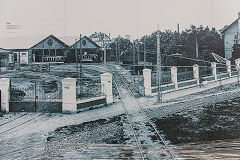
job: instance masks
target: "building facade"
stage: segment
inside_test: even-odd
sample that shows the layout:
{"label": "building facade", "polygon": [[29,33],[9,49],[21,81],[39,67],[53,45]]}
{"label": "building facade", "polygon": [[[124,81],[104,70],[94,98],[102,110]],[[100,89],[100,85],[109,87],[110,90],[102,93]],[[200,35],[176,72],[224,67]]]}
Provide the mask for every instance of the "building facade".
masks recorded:
{"label": "building facade", "polygon": [[11,51],[4,49],[0,48],[0,66],[5,66],[10,63],[12,62],[10,61],[14,59],[10,59],[9,57],[11,57],[12,53],[13,55],[12,51]]}
{"label": "building facade", "polygon": [[240,31],[240,11],[238,14],[238,18],[231,24],[223,29],[221,32],[224,37],[224,44],[225,54],[225,58],[230,59],[232,58],[232,52],[234,43],[235,44],[240,44],[240,33],[239,35]]}
{"label": "building facade", "polygon": [[104,45],[108,46],[111,42],[110,35],[104,34],[106,33],[98,32],[100,33],[95,32],[95,33],[89,36],[89,40],[90,39],[95,43],[102,48],[104,48]]}
{"label": "building facade", "polygon": [[52,35],[49,36],[36,44],[30,48],[29,49],[30,61],[33,63],[51,62],[54,63],[62,63],[64,62],[64,58],[67,57],[68,47],[69,49],[68,45],[67,45],[59,39]]}
{"label": "building facade", "polygon": [[81,50],[82,58],[81,58],[83,62],[99,62],[102,56],[101,47],[94,42],[89,38],[85,36],[73,44],[70,48],[66,59],[68,60],[65,62],[73,62],[71,63],[78,62],[80,59],[80,48]]}

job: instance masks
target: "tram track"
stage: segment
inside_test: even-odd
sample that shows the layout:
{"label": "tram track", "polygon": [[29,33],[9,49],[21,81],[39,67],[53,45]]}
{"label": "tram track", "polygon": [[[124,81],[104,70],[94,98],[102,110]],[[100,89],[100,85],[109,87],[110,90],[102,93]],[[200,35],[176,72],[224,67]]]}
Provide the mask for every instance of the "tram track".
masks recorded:
{"label": "tram track", "polygon": [[[139,140],[137,140],[137,133],[134,133],[135,131],[133,130],[139,130],[135,128],[139,128],[142,126],[135,122],[134,122],[137,117],[137,119],[140,117],[144,119],[144,121],[148,123],[154,131],[157,136],[161,142],[164,147],[164,148],[168,153],[170,155],[171,159],[177,159],[174,152],[172,150],[168,145],[160,133],[157,129],[155,125],[147,115],[144,109],[139,103],[135,97],[134,91],[131,88],[123,75],[119,74],[120,73],[116,70],[112,70],[111,73],[112,71],[114,79],[113,81],[115,84],[119,94],[119,96],[123,104],[124,109],[126,114],[128,118],[127,119],[131,127],[134,132],[133,131],[135,142],[137,143],[139,151],[140,149],[142,154],[143,152],[142,159],[144,159],[147,157],[147,153],[144,153],[142,147],[141,149],[141,144],[139,144]],[[124,96],[128,98],[132,97],[131,104],[128,104],[127,105],[123,102],[124,100]],[[129,107],[129,105],[132,105],[136,107],[132,108],[134,107]],[[125,91],[124,91],[119,88],[125,88]],[[126,102],[126,98],[125,99]]]}

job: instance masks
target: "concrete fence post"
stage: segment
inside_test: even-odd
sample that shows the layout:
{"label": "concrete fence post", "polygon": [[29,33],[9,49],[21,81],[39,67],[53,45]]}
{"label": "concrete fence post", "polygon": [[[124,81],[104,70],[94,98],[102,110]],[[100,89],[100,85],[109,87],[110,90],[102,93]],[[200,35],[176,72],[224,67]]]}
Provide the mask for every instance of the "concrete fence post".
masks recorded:
{"label": "concrete fence post", "polygon": [[149,69],[143,69],[144,84],[144,95],[147,96],[152,96],[151,81],[151,70]]}
{"label": "concrete fence post", "polygon": [[10,94],[10,79],[8,78],[0,78],[0,82],[1,98],[0,96],[1,100],[1,112],[9,113],[7,112],[9,112],[9,108]]}
{"label": "concrete fence post", "polygon": [[14,63],[14,61],[13,56],[14,58],[13,54],[9,54],[9,56],[8,60],[9,58],[8,63]]}
{"label": "concrete fence post", "polygon": [[229,75],[229,77],[233,76],[231,74],[231,62],[232,61],[228,60],[226,62],[227,71]]}
{"label": "concrete fence post", "polygon": [[197,85],[199,85],[200,84],[199,79],[199,67],[196,63],[194,66],[193,64],[193,69],[194,79],[198,80],[197,81]]}
{"label": "concrete fence post", "polygon": [[102,95],[103,93],[106,97],[106,101],[107,105],[113,103],[113,99],[112,86],[112,74],[110,73],[104,73],[102,74],[101,75],[101,87]]}
{"label": "concrete fence post", "polygon": [[238,71],[239,71],[240,63],[240,59],[236,59],[235,62],[235,66],[237,70]]}
{"label": "concrete fence post", "polygon": [[217,73],[216,62],[211,62],[212,74],[214,78],[214,80],[217,80]]}
{"label": "concrete fence post", "polygon": [[76,93],[76,79],[74,78],[64,78],[62,81],[62,112],[65,113],[73,113],[77,111]]}
{"label": "concrete fence post", "polygon": [[240,74],[240,59],[236,59],[235,62],[235,66],[237,70],[238,80],[238,86],[240,83],[240,76],[239,78]]}
{"label": "concrete fence post", "polygon": [[175,88],[176,89],[178,89],[178,85],[177,76],[177,67],[171,67],[171,79],[173,84],[174,82]]}
{"label": "concrete fence post", "polygon": [[235,66],[237,70],[240,65],[240,59],[236,59],[235,62]]}

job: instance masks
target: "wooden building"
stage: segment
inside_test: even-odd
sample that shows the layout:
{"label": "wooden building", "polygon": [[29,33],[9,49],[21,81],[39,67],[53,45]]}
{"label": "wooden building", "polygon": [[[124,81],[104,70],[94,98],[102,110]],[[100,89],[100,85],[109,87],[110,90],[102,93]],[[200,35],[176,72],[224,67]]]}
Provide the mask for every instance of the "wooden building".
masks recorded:
{"label": "wooden building", "polygon": [[30,48],[29,49],[29,54],[31,58],[31,62],[34,63],[50,62],[53,63],[63,63],[65,59],[66,56],[67,58],[68,49],[69,47],[64,42],[52,35],[49,36],[36,44]]}
{"label": "wooden building", "polygon": [[90,39],[87,37],[85,36],[73,44],[70,48],[66,58],[66,62],[74,63],[75,62],[80,60],[80,49],[81,47],[82,57],[82,61],[85,62],[99,62],[102,56],[102,54],[101,47],[95,43]]}

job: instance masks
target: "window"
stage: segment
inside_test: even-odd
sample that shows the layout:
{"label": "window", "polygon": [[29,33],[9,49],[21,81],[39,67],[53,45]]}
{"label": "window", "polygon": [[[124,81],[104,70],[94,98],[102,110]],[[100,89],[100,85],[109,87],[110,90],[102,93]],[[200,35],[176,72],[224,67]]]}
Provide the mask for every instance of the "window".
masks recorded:
{"label": "window", "polygon": [[86,44],[86,40],[83,40],[82,43],[83,46],[87,45]]}

